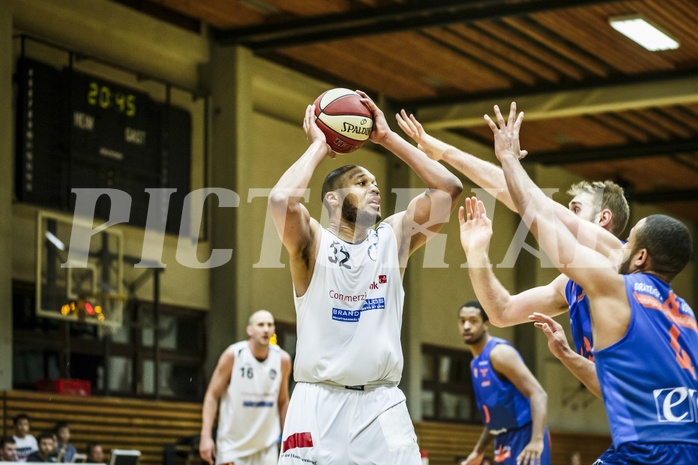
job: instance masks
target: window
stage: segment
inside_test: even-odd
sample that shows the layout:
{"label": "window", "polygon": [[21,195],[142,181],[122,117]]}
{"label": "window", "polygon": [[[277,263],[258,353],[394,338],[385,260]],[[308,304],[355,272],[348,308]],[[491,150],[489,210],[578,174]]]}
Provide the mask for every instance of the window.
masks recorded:
{"label": "window", "polygon": [[451,349],[428,345],[422,345],[422,415],[425,420],[434,420],[473,423],[479,423],[480,419],[474,395],[470,373],[470,363],[473,357],[469,351]]}
{"label": "window", "polygon": [[92,394],[144,397],[156,397],[165,399],[200,400],[205,392],[206,384],[202,368],[205,360],[205,311],[160,304],[157,319],[151,302],[129,301],[124,310],[122,327],[115,329],[92,324],[38,317],[34,310],[34,285],[15,282],[13,288],[13,371],[13,388],[18,389],[35,389],[38,381],[45,379],[69,378],[90,381]]}

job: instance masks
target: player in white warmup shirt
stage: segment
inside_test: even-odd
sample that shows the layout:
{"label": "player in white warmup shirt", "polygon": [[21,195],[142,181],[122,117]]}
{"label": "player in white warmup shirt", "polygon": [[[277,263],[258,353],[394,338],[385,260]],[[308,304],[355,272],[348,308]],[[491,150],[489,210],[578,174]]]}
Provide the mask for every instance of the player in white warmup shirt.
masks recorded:
{"label": "player in white warmup shirt", "polygon": [[420,465],[421,461],[412,423],[406,408],[404,394],[396,387],[401,377],[403,362],[400,340],[404,295],[402,276],[410,255],[425,243],[448,219],[462,188],[460,181],[445,168],[390,130],[383,114],[365,93],[358,91],[375,116],[374,128],[370,139],[393,153],[410,167],[429,188],[411,201],[406,210],[390,216],[373,229],[381,219],[381,197],[374,176],[363,167],[350,165],[335,170],[328,175],[323,186],[322,199],[329,213],[329,225],[324,229],[300,202],[313,174],[324,158],[334,155],[316,124],[312,105],[307,108],[303,126],[310,144],[309,148],[282,176],[270,195],[270,210],[283,243],[289,253],[297,316],[297,346],[294,373],[296,383],[283,431],[279,465],[328,465],[343,464]]}
{"label": "player in white warmup shirt", "polygon": [[[277,346],[269,343],[275,330],[274,319],[271,313],[261,309],[250,316],[247,331],[249,339],[232,344],[221,355],[208,387],[203,404],[201,437],[199,449],[202,459],[212,464],[255,465],[275,465],[278,460],[278,441],[289,401],[288,383],[291,369],[290,355]],[[217,409],[219,410],[217,434],[215,445],[211,433]]]}

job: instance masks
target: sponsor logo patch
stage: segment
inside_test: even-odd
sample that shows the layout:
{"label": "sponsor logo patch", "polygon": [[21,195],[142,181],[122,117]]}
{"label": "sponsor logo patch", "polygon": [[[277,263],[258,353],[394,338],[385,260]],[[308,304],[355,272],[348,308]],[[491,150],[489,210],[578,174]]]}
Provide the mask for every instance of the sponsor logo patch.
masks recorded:
{"label": "sponsor logo patch", "polygon": [[358,322],[360,317],[361,311],[359,310],[349,310],[334,308],[332,308],[332,319],[336,321],[354,322]]}
{"label": "sponsor logo patch", "polygon": [[274,403],[273,401],[243,401],[243,407],[273,407]]}
{"label": "sponsor logo patch", "polygon": [[683,387],[655,389],[653,393],[657,410],[658,422],[683,423],[694,422],[698,421],[696,414],[698,408],[696,390]]}
{"label": "sponsor logo patch", "polygon": [[282,443],[282,453],[292,449],[300,448],[313,447],[312,437],[310,432],[303,432],[301,433],[295,433],[287,437]]}
{"label": "sponsor logo patch", "polygon": [[358,322],[362,312],[367,311],[385,309],[385,300],[384,296],[379,298],[369,299],[365,300],[360,310],[351,310],[335,308],[332,308],[332,319],[336,321],[354,322]]}

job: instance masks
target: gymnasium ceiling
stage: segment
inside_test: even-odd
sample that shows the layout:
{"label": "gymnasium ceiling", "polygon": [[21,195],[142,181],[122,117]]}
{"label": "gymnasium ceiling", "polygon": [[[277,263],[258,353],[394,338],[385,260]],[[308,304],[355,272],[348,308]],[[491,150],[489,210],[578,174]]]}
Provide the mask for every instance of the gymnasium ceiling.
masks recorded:
{"label": "gymnasium ceiling", "polygon": [[[209,24],[218,43],[249,47],[257,55],[337,85],[382,95],[398,108],[412,110],[429,130],[446,129],[491,146],[491,133],[481,118],[496,103],[507,108],[512,99],[526,112],[521,145],[531,153],[529,162],[561,166],[588,179],[616,179],[625,183],[634,201],[658,204],[698,224],[698,0],[180,0],[116,0],[191,28]],[[650,52],[614,31],[607,22],[610,17],[640,14],[676,38],[681,46],[674,51]]]}

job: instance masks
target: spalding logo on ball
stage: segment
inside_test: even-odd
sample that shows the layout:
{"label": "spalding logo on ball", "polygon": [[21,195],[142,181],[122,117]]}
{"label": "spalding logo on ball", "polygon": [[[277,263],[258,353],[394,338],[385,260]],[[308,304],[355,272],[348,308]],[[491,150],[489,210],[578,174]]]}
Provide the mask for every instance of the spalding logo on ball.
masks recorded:
{"label": "spalding logo on ball", "polygon": [[356,92],[343,88],[337,88],[326,91],[314,101],[316,122],[325,135],[327,142],[334,151],[340,153],[349,153],[361,147],[369,137],[373,128],[373,116],[369,108],[361,102],[361,98]]}

